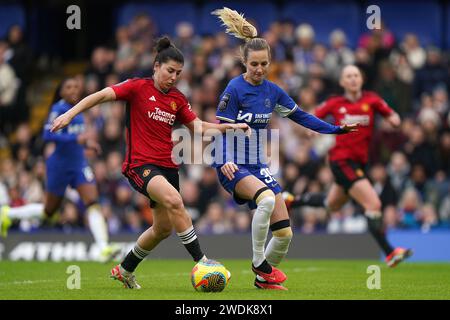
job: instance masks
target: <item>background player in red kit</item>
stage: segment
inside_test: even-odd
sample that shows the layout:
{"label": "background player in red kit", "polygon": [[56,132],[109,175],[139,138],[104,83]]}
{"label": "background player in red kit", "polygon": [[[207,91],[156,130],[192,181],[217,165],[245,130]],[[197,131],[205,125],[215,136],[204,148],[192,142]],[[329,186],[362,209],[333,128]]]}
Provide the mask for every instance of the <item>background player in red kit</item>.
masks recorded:
{"label": "background player in red kit", "polygon": [[386,262],[391,268],[412,254],[411,249],[398,248],[394,249],[388,242],[384,233],[381,210],[382,204],[375,190],[366,176],[365,168],[368,162],[368,151],[374,126],[375,113],[381,114],[393,127],[398,127],[401,122],[399,115],[390,108],[383,99],[373,92],[362,91],[363,80],[360,70],[355,66],[349,65],[342,70],[340,83],[345,92],[343,96],[332,97],[319,106],[315,112],[317,117],[324,118],[330,115],[334,117],[336,125],[359,123],[358,131],[344,135],[337,135],[335,145],[329,152],[329,161],[335,180],[327,196],[323,194],[305,194],[296,198],[288,193],[283,193],[289,207],[306,206],[324,206],[331,212],[339,210],[349,199],[349,197],[353,199],[364,208],[368,223],[369,230],[386,255]]}
{"label": "background player in red kit", "polygon": [[217,129],[224,133],[226,129],[250,129],[246,124],[216,124],[204,122],[197,118],[184,95],[174,87],[175,83],[183,68],[184,58],[181,52],[172,44],[168,38],[164,37],[157,42],[157,53],[154,63],[154,76],[150,79],[131,79],[104,89],[85,98],[71,109],[56,119],[51,130],[56,131],[68,125],[74,116],[100,103],[115,100],[127,100],[127,152],[122,171],[134,189],[148,197],[153,208],[153,225],[139,237],[135,246],[120,264],[111,270],[111,277],[120,281],[128,288],[140,288],[135,279],[133,273],[137,266],[159,242],[168,237],[174,228],[184,245],[196,262],[206,258],[202,252],[190,217],[184,207],[179,190],[178,166],[171,160],[173,144],[171,137],[173,124],[177,121],[185,125],[192,131],[204,131],[210,129]]}

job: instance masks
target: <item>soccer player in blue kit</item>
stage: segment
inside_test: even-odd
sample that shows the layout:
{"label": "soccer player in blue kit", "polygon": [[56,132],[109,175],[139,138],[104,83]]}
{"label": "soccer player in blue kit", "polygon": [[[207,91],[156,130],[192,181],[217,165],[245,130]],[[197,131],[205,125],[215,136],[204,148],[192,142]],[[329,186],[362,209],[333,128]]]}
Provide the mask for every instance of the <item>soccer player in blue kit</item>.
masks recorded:
{"label": "soccer player in blue kit", "polygon": [[77,80],[73,78],[67,78],[61,83],[56,91],[47,122],[44,128],[43,139],[56,145],[54,151],[46,161],[47,182],[45,198],[45,204],[31,204],[15,208],[3,206],[1,212],[2,232],[11,224],[11,219],[18,219],[43,218],[52,216],[60,207],[63,200],[67,185],[77,190],[86,209],[87,218],[90,230],[100,250],[99,260],[105,262],[115,257],[120,251],[119,246],[108,244],[108,228],[104,217],[101,212],[98,202],[98,191],[93,173],[84,155],[84,148],[94,149],[98,154],[101,148],[94,140],[88,139],[85,133],[84,119],[82,115],[77,115],[68,127],[56,133],[50,131],[53,120],[73,107],[80,99],[81,89]]}
{"label": "soccer player in blue kit", "polygon": [[[252,269],[256,276],[254,284],[259,289],[287,290],[282,284],[288,277],[277,267],[287,253],[292,236],[288,212],[281,194],[281,187],[272,176],[267,165],[260,156],[262,145],[251,146],[250,137],[245,138],[245,149],[238,143],[230,143],[223,135],[223,154],[217,154],[213,165],[216,169],[220,183],[232,195],[238,204],[248,204],[251,209],[256,209],[252,219],[252,244],[253,250]],[[246,123],[252,128],[253,141],[260,141],[259,136],[261,130],[267,127],[274,110],[282,117],[286,117],[305,127],[320,133],[331,134],[340,134],[355,131],[358,124],[338,126],[331,125],[301,110],[293,100],[277,85],[265,79],[270,63],[270,48],[265,40],[257,37],[257,30],[237,12],[226,7],[212,12],[219,17],[227,28],[226,32],[247,41],[241,50],[241,59],[247,71],[229,82],[221,97],[215,117],[222,122]],[[269,228],[273,236],[264,251]],[[245,155],[241,154],[241,150],[245,150]]]}

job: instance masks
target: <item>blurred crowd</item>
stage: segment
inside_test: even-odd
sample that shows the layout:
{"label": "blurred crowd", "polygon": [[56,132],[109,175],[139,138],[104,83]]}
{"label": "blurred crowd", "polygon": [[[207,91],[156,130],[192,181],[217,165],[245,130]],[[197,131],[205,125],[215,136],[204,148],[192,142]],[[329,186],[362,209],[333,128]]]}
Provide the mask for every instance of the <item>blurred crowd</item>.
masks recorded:
{"label": "blurred crowd", "polygon": [[[33,55],[29,47],[24,40],[24,36],[22,28],[17,25],[13,25],[10,29],[5,39],[0,39],[0,133],[9,133],[14,130],[17,124],[28,120],[29,114],[29,107],[26,100],[27,90],[32,80],[32,73]],[[0,144],[6,142],[0,141]]]}
{"label": "blurred crowd", "polygon": [[[307,24],[296,25],[289,21],[276,22],[262,35],[271,46],[272,58],[269,79],[284,88],[305,111],[312,112],[317,105],[331,95],[341,93],[338,83],[340,69],[347,64],[357,64],[365,76],[365,90],[375,90],[402,118],[401,128],[394,130],[379,117],[370,149],[370,163],[368,174],[382,200],[385,226],[390,229],[415,229],[427,232],[433,229],[450,229],[450,119],[448,95],[450,83],[449,52],[433,46],[424,47],[413,33],[397,40],[387,26],[361,35],[356,48],[348,48],[345,33],[337,29],[330,34],[328,43],[316,43],[314,28]],[[152,224],[152,212],[145,197],[133,191],[120,172],[125,150],[124,129],[125,117],[123,102],[111,102],[93,108],[84,114],[89,135],[100,142],[103,152],[99,157],[87,152],[99,187],[101,204],[111,232],[140,231]],[[189,99],[193,109],[202,120],[214,122],[218,98],[229,80],[245,71],[238,57],[239,42],[222,32],[200,37],[189,23],[178,23],[173,41],[185,56],[185,64],[178,87]],[[86,95],[131,77],[151,77],[154,53],[152,49],[158,36],[153,21],[147,15],[138,15],[128,24],[117,28],[114,46],[94,47],[86,73],[77,75]],[[327,192],[334,180],[327,162],[327,151],[333,144],[333,136],[315,135],[291,121],[274,116],[270,127],[280,129],[279,162],[272,165],[283,169],[273,173],[284,189],[297,194],[305,192]],[[218,183],[215,169],[200,165],[186,165],[181,168],[181,195],[199,233],[250,232],[251,213],[247,206],[237,206]],[[21,123],[15,130],[12,141],[3,130],[2,144],[11,152],[0,161],[0,203],[14,206],[43,201],[45,186],[45,159],[52,150],[43,143],[40,135],[33,136],[28,123]],[[294,230],[305,233],[322,232],[364,232],[367,227],[361,208],[349,202],[341,211],[328,215],[324,209],[307,207],[292,210],[291,217]],[[15,52],[13,41],[0,42],[0,110],[9,102],[2,87],[12,84],[8,77],[14,76],[26,83],[26,76],[8,55],[8,50]],[[64,230],[73,230],[84,226],[83,208],[75,191],[68,189],[66,201],[54,223]],[[15,227],[31,231],[38,223],[25,221]],[[14,96],[21,96],[16,88]]]}

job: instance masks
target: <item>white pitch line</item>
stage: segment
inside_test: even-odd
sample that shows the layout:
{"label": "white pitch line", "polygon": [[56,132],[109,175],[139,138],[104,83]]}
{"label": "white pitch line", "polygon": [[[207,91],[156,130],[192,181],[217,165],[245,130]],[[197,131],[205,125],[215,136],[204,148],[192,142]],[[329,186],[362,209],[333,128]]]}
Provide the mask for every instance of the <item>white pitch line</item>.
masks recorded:
{"label": "white pitch line", "polygon": [[0,283],[0,286],[17,285],[25,285],[41,283],[45,283],[63,281],[61,280],[50,279],[46,280],[27,280],[8,282],[4,283]]}
{"label": "white pitch line", "polygon": [[[287,269],[283,269],[283,272],[292,272],[296,273],[301,272],[316,272],[324,269],[312,267],[307,267],[309,268],[299,268]],[[241,273],[246,274],[254,273],[252,271],[248,270],[242,270]]]}
{"label": "white pitch line", "polygon": [[[52,279],[42,279],[40,280],[25,280],[9,282],[1,283],[0,281],[0,286],[19,285],[31,285],[40,283],[63,282],[66,280],[64,279],[58,279],[60,280]],[[162,277],[167,277],[180,276],[185,277],[190,276],[190,273],[183,272],[185,273],[160,273],[151,275],[143,274],[139,274],[137,278],[148,278],[157,276]],[[324,269],[313,267],[306,268],[293,268],[292,270],[287,269],[283,271],[290,272],[296,272],[294,273],[303,272],[316,272]],[[242,270],[241,273],[244,274],[249,274],[254,272],[247,270]],[[89,279],[85,278],[81,279],[85,281]]]}
{"label": "white pitch line", "polygon": [[[10,282],[0,282],[0,287],[4,286],[5,287],[11,285],[31,285],[41,283],[62,282],[66,282],[66,279],[41,279],[39,280],[24,280],[18,281],[18,280]],[[143,275],[138,275],[138,278],[148,278],[158,276],[162,277],[179,276],[187,277],[190,276],[190,273],[159,273],[157,274],[150,275],[142,274]],[[87,278],[83,278],[82,276],[81,281],[86,281],[90,280]],[[99,277],[95,279],[99,279],[104,278],[99,276]]]}

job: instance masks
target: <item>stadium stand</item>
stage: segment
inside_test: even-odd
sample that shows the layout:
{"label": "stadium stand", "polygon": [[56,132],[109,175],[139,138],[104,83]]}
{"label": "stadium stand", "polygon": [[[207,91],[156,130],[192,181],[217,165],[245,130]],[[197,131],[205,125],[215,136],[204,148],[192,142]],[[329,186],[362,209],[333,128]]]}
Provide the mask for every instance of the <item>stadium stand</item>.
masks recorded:
{"label": "stadium stand", "polygon": [[[450,11],[449,2],[409,2],[397,1],[379,1],[385,26],[382,32],[383,41],[374,47],[366,45],[380,34],[365,29],[366,2],[352,1],[341,2],[326,0],[311,2],[286,1],[282,2],[262,1],[256,6],[235,2],[226,3],[257,22],[261,34],[271,41],[274,57],[270,79],[282,86],[308,111],[331,94],[339,92],[336,80],[337,61],[355,62],[366,73],[368,89],[377,91],[404,118],[401,130],[395,133],[379,121],[371,152],[372,159],[371,174],[380,193],[389,194],[384,211],[386,226],[391,229],[410,229],[426,233],[438,229],[448,230],[450,225],[450,123],[448,95],[449,85]],[[42,155],[45,151],[40,136],[43,123],[55,85],[66,74],[76,74],[85,85],[85,94],[133,76],[149,76],[153,57],[150,48],[157,36],[168,33],[186,54],[186,64],[179,87],[189,98],[194,109],[204,119],[213,121],[218,97],[225,83],[242,69],[234,62],[236,43],[222,33],[220,25],[210,12],[224,4],[219,1],[207,2],[169,1],[155,5],[142,2],[118,5],[115,9],[117,18],[108,37],[116,39],[113,46],[91,46],[85,54],[91,57],[76,64],[72,61],[62,61],[62,68],[51,68],[51,63],[36,63],[43,68],[34,78],[27,94],[31,97],[31,119],[22,126],[0,132],[0,204],[18,205],[29,202],[43,200],[44,180]],[[144,198],[130,190],[120,173],[123,148],[122,132],[124,123],[123,105],[108,103],[85,114],[86,120],[106,152],[98,159],[90,158],[99,185],[104,214],[108,217],[110,232],[137,231],[152,223],[151,211]],[[248,232],[251,220],[247,209],[233,206],[230,197],[218,186],[214,171],[206,167],[188,166],[182,169],[182,194],[187,207],[200,232],[209,233]],[[310,138],[305,131],[288,122],[275,118],[274,125],[281,128],[281,171],[276,176],[285,189],[299,193],[305,191],[326,191],[333,180],[325,156],[328,138]],[[365,232],[366,226],[358,216],[359,208],[350,204],[341,211],[328,218],[323,210],[306,208],[291,213],[296,232],[309,233],[321,232],[342,233]],[[0,4],[0,34],[5,37],[11,24],[18,24],[26,33],[28,43],[40,46],[33,38],[37,31],[27,29],[24,6]],[[314,35],[308,62],[296,60],[294,52],[300,47],[296,38],[296,29],[303,23],[309,23]],[[74,209],[81,212],[77,197],[71,197],[57,224],[65,231],[75,230],[85,222],[69,213]],[[339,28],[344,33],[334,33],[335,37],[346,39],[345,56],[339,56],[339,50],[330,46],[330,34]],[[182,36],[176,29],[180,21],[192,27],[193,32]],[[13,230],[30,231],[39,226],[33,222],[13,226]],[[34,57],[35,61],[43,61],[46,51],[42,47]],[[138,33],[136,16],[147,17]]]}
{"label": "stadium stand", "polygon": [[13,2],[10,4],[6,3],[4,4],[0,4],[0,39],[6,36],[10,28],[14,25],[19,25],[23,30],[26,26],[25,12],[22,6],[18,4],[13,4]]}
{"label": "stadium stand", "polygon": [[295,21],[296,24],[307,23],[312,25],[316,33],[316,41],[323,43],[328,43],[329,39],[329,34],[335,29],[342,29],[346,34],[348,38],[348,44],[353,48],[356,46],[358,37],[362,28],[360,24],[366,20],[362,18],[366,16],[356,2],[352,1],[337,2],[333,1],[319,1],[309,2],[287,1],[281,12],[281,18]]}
{"label": "stadium stand", "polygon": [[[416,34],[423,46],[433,45],[441,47],[443,44],[443,21],[444,11],[438,1],[416,2],[417,1],[409,2],[406,6],[404,1],[398,0],[396,1],[380,1],[376,2],[383,8],[382,14],[382,18],[389,27],[393,30],[396,37],[401,39],[408,33],[412,33]],[[414,21],[418,23],[411,23]]]}

